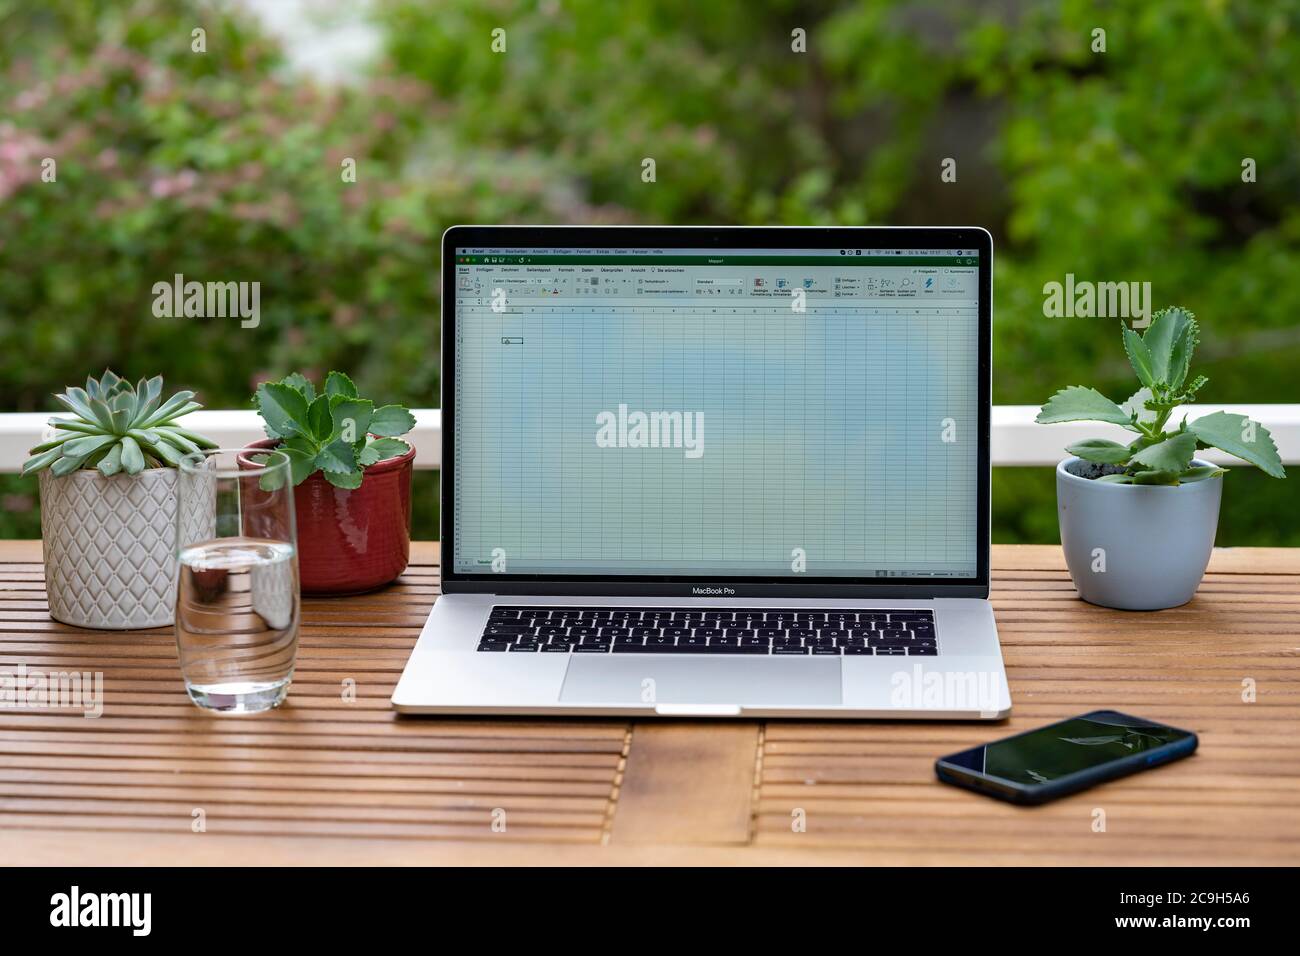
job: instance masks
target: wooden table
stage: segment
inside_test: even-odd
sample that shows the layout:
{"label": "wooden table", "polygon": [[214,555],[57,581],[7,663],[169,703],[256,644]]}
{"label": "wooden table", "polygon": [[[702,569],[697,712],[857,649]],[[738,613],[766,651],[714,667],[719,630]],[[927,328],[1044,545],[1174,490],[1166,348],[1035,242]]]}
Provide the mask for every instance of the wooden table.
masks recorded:
{"label": "wooden table", "polygon": [[[421,542],[401,582],[376,595],[306,602],[297,674],[287,705],[268,715],[242,718],[205,716],[189,703],[181,685],[171,631],[92,632],[54,623],[46,614],[39,542],[0,542],[0,669],[103,671],[106,703],[98,720],[74,712],[0,710],[0,858],[7,862],[84,864],[387,863],[1297,864],[1300,855],[1300,549],[1218,550],[1196,599],[1184,608],[1154,613],[1114,613],[1077,600],[1056,547],[994,547],[994,593],[1015,711],[1005,723],[549,720],[398,718],[387,700],[439,587],[438,546]],[[1202,737],[1194,758],[1037,808],[1016,808],[936,783],[931,765],[937,755],[1101,706],[1112,707],[1193,729]],[[355,701],[345,700],[346,681],[355,681]]]}

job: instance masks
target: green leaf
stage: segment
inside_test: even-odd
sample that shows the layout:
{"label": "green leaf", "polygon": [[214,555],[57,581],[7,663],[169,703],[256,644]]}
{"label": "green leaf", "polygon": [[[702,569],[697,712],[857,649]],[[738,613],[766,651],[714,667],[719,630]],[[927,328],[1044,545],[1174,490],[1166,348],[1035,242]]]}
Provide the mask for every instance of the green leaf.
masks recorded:
{"label": "green leaf", "polygon": [[55,394],[54,398],[83,421],[87,423],[97,423],[102,426],[103,422],[98,422],[96,415],[90,406],[90,396],[83,390],[76,388],[70,388],[61,394]]}
{"label": "green leaf", "polygon": [[163,380],[160,375],[148,380],[142,379],[137,388],[138,409],[131,423],[131,427],[139,427],[145,423],[157,407],[160,398]]}
{"label": "green leaf", "polygon": [[64,476],[79,469],[83,463],[84,458],[78,457],[69,457],[65,456],[56,460],[50,468],[51,474],[60,477]]}
{"label": "green leaf", "polygon": [[378,436],[393,437],[405,434],[415,427],[415,420],[413,415],[404,407],[397,405],[386,405],[375,409],[369,425],[369,432]]}
{"label": "green leaf", "polygon": [[[1036,418],[1038,423],[1051,423],[1083,420],[1108,422],[1131,427],[1131,417],[1120,407],[1094,389],[1078,386],[1070,386],[1055,393],[1043,407]],[[401,434],[402,432],[386,432],[385,434]],[[372,431],[381,434],[372,426]],[[412,417],[411,428],[415,424]]]}
{"label": "green leaf", "polygon": [[1194,466],[1181,473],[1179,477],[1180,481],[1185,483],[1203,480],[1225,473],[1225,469],[1214,466]]}
{"label": "green leaf", "polygon": [[1108,464],[1120,464],[1127,461],[1131,453],[1130,448],[1124,444],[1104,439],[1087,439],[1070,445],[1065,448],[1067,452],[1089,461]]}
{"label": "green leaf", "polygon": [[378,460],[385,460],[405,455],[410,449],[409,443],[396,438],[377,438],[367,444],[367,449],[375,451],[379,456]]}
{"label": "green leaf", "polygon": [[322,472],[326,480],[336,487],[347,489],[354,489],[359,488],[362,482],[363,475],[360,471],[352,472],[332,472],[327,470]]}
{"label": "green leaf", "polygon": [[281,383],[265,383],[258,387],[255,398],[259,413],[265,422],[267,432],[271,437],[288,438],[297,435],[311,435],[308,423],[308,405],[304,395],[292,387]]}
{"label": "green leaf", "polygon": [[319,395],[310,405],[308,411],[308,423],[311,434],[320,442],[328,441],[333,433],[334,425],[331,417],[330,400],[327,395]]}
{"label": "green leaf", "polygon": [[1122,325],[1123,343],[1131,365],[1141,384],[1149,388],[1154,385],[1151,354],[1140,336],[1130,328]]}
{"label": "green leaf", "polygon": [[1159,383],[1169,383],[1175,344],[1193,319],[1191,314],[1180,307],[1172,307],[1158,311],[1144,335],[1143,340],[1151,357],[1153,378]]}
{"label": "green leaf", "polygon": [[162,461],[173,467],[177,467],[183,455],[171,444],[160,439],[150,443],[140,443],[141,448]]}
{"label": "green leaf", "polygon": [[286,376],[281,380],[281,384],[286,385],[302,393],[306,402],[310,404],[317,398],[316,394],[314,384],[308,379],[300,373],[294,372]]}
{"label": "green leaf", "polygon": [[119,441],[111,448],[105,456],[98,464],[98,470],[106,477],[110,477],[121,470],[122,445]]}
{"label": "green leaf", "polygon": [[1133,484],[1133,479],[1131,475],[1122,474],[1112,474],[1099,477],[1093,480],[1098,482],[1122,484]]}
{"label": "green leaf", "polygon": [[143,423],[143,427],[149,427],[166,422],[182,414],[195,410],[200,407],[197,403],[190,402],[194,395],[193,391],[181,391],[171,397]]}
{"label": "green leaf", "polygon": [[145,462],[143,454],[135,439],[130,436],[122,436],[121,441],[122,448],[121,457],[121,463],[123,470],[132,475],[137,474],[145,468]]}
{"label": "green leaf", "polygon": [[1129,465],[1144,465],[1151,471],[1180,473],[1188,468],[1196,449],[1196,437],[1187,432],[1180,432],[1141,449],[1132,455]]}
{"label": "green leaf", "polygon": [[339,395],[330,399],[333,426],[332,437],[341,437],[345,440],[354,443],[364,441],[370,428],[374,411],[373,402],[367,399],[355,399]]}
{"label": "green leaf", "polygon": [[118,435],[101,435],[99,436],[88,436],[74,439],[66,443],[63,453],[70,457],[84,457],[108,445],[118,442]]}
{"label": "green leaf", "polygon": [[1190,318],[1174,343],[1169,366],[1169,388],[1176,392],[1186,380],[1190,368],[1191,358],[1199,341],[1199,328],[1194,318]]}
{"label": "green leaf", "polygon": [[355,451],[352,444],[339,439],[321,449],[316,456],[315,464],[327,473],[339,473],[354,472],[358,470]]}
{"label": "green leaf", "polygon": [[74,439],[74,434],[67,434],[56,437],[50,441],[39,444],[29,450],[29,454],[36,455],[58,447]]}
{"label": "green leaf", "polygon": [[188,454],[200,453],[200,446],[192,441],[175,429],[169,426],[160,426],[156,432],[158,438]]}
{"label": "green leaf", "polygon": [[314,447],[309,448],[302,447],[306,439],[294,439],[279,446],[279,450],[283,451],[289,459],[292,482],[295,486],[300,484],[317,469],[315,463],[316,451]]}
{"label": "green leaf", "polygon": [[94,416],[94,421],[101,425],[104,431],[112,433],[116,432],[116,424],[113,417],[113,411],[107,403],[100,399],[91,399],[89,404]]}
{"label": "green leaf", "polygon": [[1285,478],[1285,472],[1274,442],[1268,430],[1262,425],[1242,415],[1219,411],[1188,422],[1188,430],[1203,444],[1217,448],[1243,459],[1274,478]]}
{"label": "green leaf", "polygon": [[367,443],[357,450],[357,457],[358,465],[363,468],[377,463],[380,459],[380,455],[373,443]]}
{"label": "green leaf", "polygon": [[356,398],[358,394],[355,384],[346,374],[338,371],[331,371],[326,378],[325,387],[325,393],[331,397],[338,396],[349,398]]}
{"label": "green leaf", "polygon": [[1139,472],[1133,476],[1133,483],[1139,485],[1170,485],[1178,483],[1179,471],[1148,470]]}
{"label": "green leaf", "polygon": [[1158,416],[1157,412],[1147,408],[1145,403],[1153,399],[1153,394],[1150,388],[1143,387],[1127,399],[1121,407],[1126,412],[1136,417],[1136,421],[1142,424],[1149,424],[1155,422]]}
{"label": "green leaf", "polygon": [[61,458],[63,453],[61,447],[57,447],[41,454],[31,457],[22,465],[20,474],[24,476],[38,472]]}

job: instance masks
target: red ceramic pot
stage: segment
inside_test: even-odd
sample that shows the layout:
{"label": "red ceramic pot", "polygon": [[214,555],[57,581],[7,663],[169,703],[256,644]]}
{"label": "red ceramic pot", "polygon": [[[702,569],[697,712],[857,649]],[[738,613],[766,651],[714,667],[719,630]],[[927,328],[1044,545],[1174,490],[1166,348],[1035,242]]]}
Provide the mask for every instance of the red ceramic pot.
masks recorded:
{"label": "red ceramic pot", "polygon": [[[373,590],[394,581],[408,566],[411,518],[411,483],[415,450],[413,446],[408,453],[367,467],[359,489],[340,489],[329,483],[318,470],[294,488],[301,590],[305,594],[351,594]],[[267,439],[251,443],[250,448],[276,448],[279,439]]]}

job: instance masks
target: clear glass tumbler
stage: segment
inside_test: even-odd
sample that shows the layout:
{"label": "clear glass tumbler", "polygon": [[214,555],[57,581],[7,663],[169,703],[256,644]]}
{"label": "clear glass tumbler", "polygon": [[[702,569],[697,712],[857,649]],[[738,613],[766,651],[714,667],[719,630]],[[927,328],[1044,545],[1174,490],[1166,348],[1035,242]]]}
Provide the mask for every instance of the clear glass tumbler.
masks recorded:
{"label": "clear glass tumbler", "polygon": [[177,513],[178,585],[175,620],[181,671],[190,697],[200,708],[229,713],[256,713],[276,707],[285,699],[294,669],[300,614],[300,597],[294,504],[289,458],[281,451],[250,449],[215,449],[185,456],[179,464]]}

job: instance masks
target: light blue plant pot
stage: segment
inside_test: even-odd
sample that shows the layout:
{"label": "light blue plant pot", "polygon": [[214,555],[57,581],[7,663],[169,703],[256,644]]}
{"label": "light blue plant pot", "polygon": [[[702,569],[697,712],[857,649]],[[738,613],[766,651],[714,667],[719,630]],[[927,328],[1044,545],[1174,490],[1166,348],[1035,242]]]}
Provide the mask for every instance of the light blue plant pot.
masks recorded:
{"label": "light blue plant pot", "polygon": [[[1059,525],[1063,550],[1075,586],[1084,602],[1124,610],[1153,610],[1182,606],[1192,598],[1208,565],[1215,539],[1223,482],[1222,475],[1176,486],[1124,485],[1081,478],[1068,469],[1081,459],[1069,457],[1056,468]],[[1197,459],[1196,465],[1210,464]]]}

